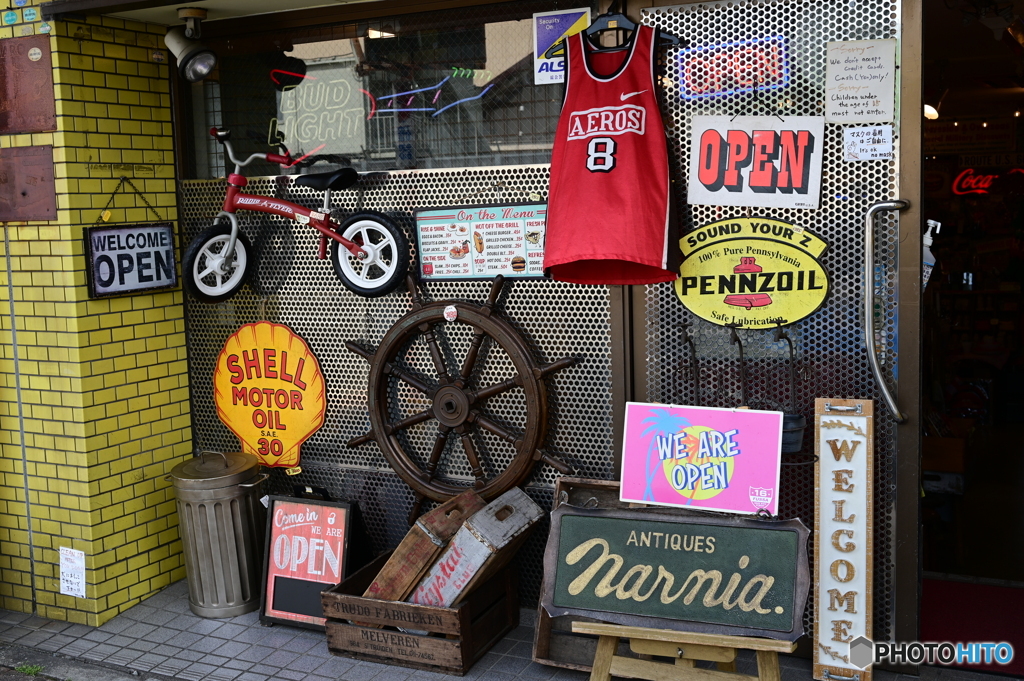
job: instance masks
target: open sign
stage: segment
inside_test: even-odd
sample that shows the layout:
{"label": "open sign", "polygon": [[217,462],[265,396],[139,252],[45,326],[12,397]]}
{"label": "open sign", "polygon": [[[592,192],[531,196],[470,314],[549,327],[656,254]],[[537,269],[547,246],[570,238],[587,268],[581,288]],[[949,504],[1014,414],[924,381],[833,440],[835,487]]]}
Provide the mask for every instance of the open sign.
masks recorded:
{"label": "open sign", "polygon": [[85,235],[90,294],[94,297],[132,293],[154,289],[173,287],[177,285],[177,277],[173,229],[171,223],[160,223],[109,227],[98,227],[85,230]]}
{"label": "open sign", "polygon": [[273,496],[269,500],[263,596],[261,606],[261,620],[322,629],[324,622],[320,593],[323,589],[341,582],[345,575],[350,522],[350,506],[344,503]]}
{"label": "open sign", "polygon": [[816,209],[819,204],[824,138],[824,117],[754,117],[694,116],[693,121],[688,193],[688,203],[693,204]]}

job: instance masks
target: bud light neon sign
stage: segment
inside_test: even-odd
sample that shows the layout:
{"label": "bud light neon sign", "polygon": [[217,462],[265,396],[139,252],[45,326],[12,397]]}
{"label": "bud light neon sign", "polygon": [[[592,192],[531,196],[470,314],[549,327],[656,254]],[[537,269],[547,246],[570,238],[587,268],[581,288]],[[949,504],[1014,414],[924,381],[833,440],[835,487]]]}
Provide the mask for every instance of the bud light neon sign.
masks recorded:
{"label": "bud light neon sign", "polygon": [[785,38],[780,35],[750,40],[697,47],[683,50],[680,54],[681,95],[685,100],[713,96],[721,96],[763,89],[773,89],[788,86],[789,80],[788,51]]}

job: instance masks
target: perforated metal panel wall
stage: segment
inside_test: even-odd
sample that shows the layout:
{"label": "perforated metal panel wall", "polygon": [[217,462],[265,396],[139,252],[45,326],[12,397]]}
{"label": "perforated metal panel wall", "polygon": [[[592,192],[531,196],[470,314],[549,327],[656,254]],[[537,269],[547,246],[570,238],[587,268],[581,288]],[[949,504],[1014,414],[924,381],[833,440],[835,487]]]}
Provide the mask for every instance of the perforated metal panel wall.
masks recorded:
{"label": "perforated metal panel wall", "polygon": [[[285,493],[296,483],[326,487],[336,498],[359,501],[377,550],[395,546],[406,531],[413,494],[392,472],[373,443],[351,450],[344,443],[368,429],[365,390],[368,364],[343,348],[347,339],[376,347],[387,330],[410,309],[409,296],[401,290],[379,299],[363,299],[342,288],[327,262],[316,260],[316,239],[309,229],[261,214],[240,213],[241,224],[257,250],[257,269],[250,283],[231,301],[209,306],[186,297],[195,447],[235,450],[238,440],[217,420],[212,393],[212,374],[217,355],[227,337],[243,324],[264,319],[288,325],[304,336],[320,361],[329,387],[326,425],[302,447],[302,473],[291,479],[274,470],[271,489]],[[891,0],[832,0],[757,2],[748,0],[643,10],[643,21],[683,37],[694,46],[781,35],[788,39],[794,77],[789,87],[755,99],[751,93],[683,101],[666,92],[664,113],[676,186],[685,189],[690,117],[696,114],[752,114],[783,102],[782,115],[822,115],[826,41],[897,37],[898,2]],[[860,304],[863,288],[863,218],[871,203],[897,196],[896,161],[842,162],[840,126],[828,125],[820,210],[758,210],[756,214],[802,224],[831,243],[822,260],[832,279],[832,291],[823,309],[787,330],[797,349],[799,372],[796,398],[799,411],[810,417],[814,396],[878,398],[861,337]],[[548,451],[570,462],[582,477],[613,478],[612,400],[614,351],[624,346],[612,337],[612,297],[609,289],[539,281],[516,281],[510,286],[499,307],[525,335],[542,362],[574,354],[584,361],[550,378]],[[737,354],[726,331],[687,314],[668,284],[640,290],[643,311],[637,320],[646,340],[631,360],[649,401],[735,407],[740,401]],[[344,212],[360,207],[399,217],[409,228],[413,208],[520,202],[534,192],[546,198],[548,177],[545,165],[469,169],[392,172],[364,181],[361,192],[338,192],[333,203]],[[891,630],[893,594],[894,423],[880,407],[876,427],[875,638],[887,638]],[[747,354],[751,405],[784,409],[789,397],[786,347],[766,331],[739,331]],[[895,372],[896,217],[890,213],[878,222],[874,289],[886,371]],[[210,222],[224,197],[224,181],[183,181],[181,215],[185,244]],[[786,465],[780,492],[782,516],[814,519],[811,466]],[[523,603],[535,602],[542,574],[541,557],[547,525],[535,534],[521,554]],[[318,206],[320,199],[307,189],[291,187],[291,178],[250,178],[249,191]],[[426,284],[425,298],[484,300],[487,282]],[[684,229],[747,213],[747,209],[688,206],[680,188]],[[550,508],[555,471],[539,467],[526,489],[543,508]],[[444,478],[472,484],[464,458],[449,446],[441,468]],[[680,324],[691,323],[701,370],[700,391],[690,378],[688,349],[681,341]],[[512,395],[492,405],[501,421],[514,425],[523,419],[523,403]],[[484,380],[508,374],[500,353],[491,353],[483,369]],[[501,466],[510,454],[501,442],[487,442],[491,465]],[[411,429],[409,446],[422,452],[432,431]],[[445,340],[452,357],[463,356],[468,339],[454,336]],[[674,50],[668,52],[667,80],[680,79]],[[786,462],[808,461],[812,434],[808,429],[803,453]],[[429,363],[423,348],[412,348],[410,363]]]}
{"label": "perforated metal panel wall", "polygon": [[[758,215],[796,223],[823,237],[830,245],[821,260],[831,279],[831,292],[824,306],[810,317],[786,329],[796,349],[798,368],[797,408],[813,425],[813,401],[816,396],[876,399],[875,640],[889,638],[893,615],[893,521],[895,478],[895,425],[875,388],[862,335],[861,309],[864,292],[864,218],[871,204],[897,197],[897,160],[843,162],[842,126],[827,124],[820,210],[684,206],[683,231],[731,217]],[[671,84],[666,88],[665,117],[675,176],[684,187],[689,160],[691,116],[699,115],[824,116],[826,43],[832,41],[897,38],[900,3],[892,0],[767,1],[737,0],[643,10],[644,21],[686,39],[693,48],[782,35],[788,45],[791,79],[787,88],[690,99],[674,96]],[[646,369],[646,400],[658,402],[730,407],[741,405],[738,352],[727,329],[705,322],[685,310],[669,284],[646,288],[646,347],[636,366]],[[739,335],[745,351],[750,406],[787,411],[789,396],[788,350],[785,342],[773,342],[773,331],[740,330]],[[880,357],[891,379],[898,351],[895,329],[897,219],[891,212],[877,221],[874,290]],[[813,465],[798,465],[812,460],[813,432],[808,428],[802,454],[788,456],[780,484],[781,515],[813,522]],[[692,380],[689,348],[682,342],[681,326],[688,323],[697,352],[701,385]],[[668,82],[682,82],[677,48],[671,49],[666,60]],[[804,626],[810,631],[812,613],[808,605]]]}
{"label": "perforated metal panel wall", "polygon": [[[369,430],[366,391],[369,364],[343,347],[349,339],[374,348],[399,318],[410,311],[410,298],[404,287],[379,299],[366,299],[351,293],[337,280],[329,262],[316,259],[317,239],[311,229],[267,214],[239,212],[240,224],[256,250],[256,266],[250,283],[228,301],[209,306],[186,297],[195,448],[237,450],[237,440],[217,418],[211,384],[216,358],[227,337],[242,324],[262,320],[285,324],[304,337],[319,360],[328,386],[328,408],[324,427],[302,446],[301,474],[292,478],[275,469],[270,484],[278,492],[290,492],[294,483],[324,487],[339,499],[359,502],[377,551],[396,546],[405,533],[413,496],[408,487],[394,475],[374,442],[349,450],[346,441]],[[538,360],[545,363],[569,356],[581,357],[580,363],[547,378],[549,414],[546,450],[573,465],[581,475],[605,479],[612,477],[612,442],[610,293],[607,287],[583,287],[555,282],[519,280],[507,283],[498,307],[530,343]],[[435,171],[403,171],[378,175],[361,183],[361,196],[354,191],[336,192],[333,203],[342,213],[360,208],[380,211],[399,218],[411,236],[411,215],[414,208],[496,204],[522,201],[532,193],[547,197],[547,167],[519,166]],[[226,189],[224,181],[189,181],[182,183],[182,223],[187,244],[218,212]],[[291,186],[291,178],[251,178],[246,192],[277,197],[317,208],[322,200],[310,189]],[[541,556],[547,529],[541,527],[522,552],[524,603],[536,600],[542,573]],[[490,282],[428,283],[423,289],[427,300],[457,299],[484,302]],[[488,400],[488,412],[513,430],[525,424],[525,402],[519,389]],[[439,476],[469,486],[474,482],[457,439],[452,437],[439,468]],[[512,377],[511,364],[504,352],[485,349],[477,385],[487,385]],[[485,469],[504,469],[512,455],[510,444],[481,432],[477,444],[485,457]],[[555,470],[539,465],[526,490],[544,508],[550,508]],[[437,426],[424,424],[406,430],[406,449],[416,457],[430,451]],[[448,326],[437,331],[454,370],[469,347],[469,334],[458,335]],[[410,368],[435,376],[425,344],[414,344],[405,357]],[[397,389],[395,405],[408,405],[418,397],[404,388]]]}

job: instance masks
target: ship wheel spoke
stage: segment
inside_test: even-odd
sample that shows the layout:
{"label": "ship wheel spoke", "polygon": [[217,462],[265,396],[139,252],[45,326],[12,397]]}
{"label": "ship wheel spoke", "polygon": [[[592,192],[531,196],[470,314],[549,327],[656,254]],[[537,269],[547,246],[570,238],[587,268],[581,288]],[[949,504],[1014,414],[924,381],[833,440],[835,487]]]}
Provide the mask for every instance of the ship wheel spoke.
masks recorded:
{"label": "ship wheel spoke", "polygon": [[450,380],[446,363],[432,324],[425,323],[419,326],[421,332],[430,352],[431,358],[438,376],[438,379],[441,384],[446,384]]}
{"label": "ship wheel spoke", "polygon": [[458,382],[460,386],[464,386],[468,383],[478,357],[479,350],[486,335],[485,331],[479,328],[475,330],[473,339],[465,357],[460,372],[460,378]]}
{"label": "ship wheel spoke", "polygon": [[410,372],[400,368],[393,363],[387,363],[385,366],[385,373],[394,376],[427,396],[432,396],[435,390],[429,386],[427,380]]}
{"label": "ship wheel spoke", "polygon": [[[443,452],[449,435],[452,429],[444,424],[439,424],[437,433],[434,444],[425,468],[423,477],[425,482],[430,482],[433,478],[441,456]],[[420,513],[425,497],[421,494],[417,493],[408,518],[408,522],[410,526],[414,524]]]}
{"label": "ship wheel spoke", "polygon": [[474,444],[472,438],[471,432],[463,426],[460,426],[454,430],[459,434],[466,457],[470,464],[471,470],[476,480],[475,485],[477,489],[482,488],[486,483],[486,479]]}
{"label": "ship wheel spoke", "polygon": [[522,385],[522,380],[518,374],[513,377],[501,383],[496,384],[474,391],[466,393],[467,398],[471,404],[485,400],[491,397],[508,391]]}
{"label": "ship wheel spoke", "polygon": [[521,443],[521,439],[517,437],[503,427],[479,412],[474,410],[468,420],[470,420],[489,432],[518,447]]}
{"label": "ship wheel spoke", "polygon": [[396,432],[426,421],[433,418],[433,409],[428,409],[409,416],[397,422],[386,424],[385,431],[388,435],[392,435]]}

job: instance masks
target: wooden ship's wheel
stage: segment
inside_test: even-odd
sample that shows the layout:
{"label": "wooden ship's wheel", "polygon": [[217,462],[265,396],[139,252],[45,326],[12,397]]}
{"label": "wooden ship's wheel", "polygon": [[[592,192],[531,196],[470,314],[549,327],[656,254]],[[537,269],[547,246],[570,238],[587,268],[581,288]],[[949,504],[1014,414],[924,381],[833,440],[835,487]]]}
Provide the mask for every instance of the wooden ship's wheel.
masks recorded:
{"label": "wooden ship's wheel", "polygon": [[[375,440],[391,467],[418,495],[409,520],[413,522],[425,497],[441,503],[472,487],[487,501],[524,482],[538,460],[568,474],[572,468],[542,449],[547,423],[547,397],[543,377],[574,364],[572,356],[541,367],[534,359],[521,335],[506,321],[493,313],[504,283],[502,276],[495,278],[486,301],[481,305],[458,301],[440,301],[424,304],[411,275],[407,280],[413,308],[389,330],[375,352],[349,341],[345,347],[369,361],[368,402],[371,431],[348,442],[350,448]],[[454,438],[462,448],[473,481],[443,478],[438,470],[449,441]],[[513,424],[489,411],[488,399],[517,391],[525,398],[525,422]],[[500,358],[499,365],[508,367],[509,378],[478,386],[484,355]],[[414,451],[406,430],[437,422],[430,452]],[[492,435],[512,447],[511,461],[501,471],[497,461],[488,459],[484,440]],[[469,346],[456,370],[448,364],[454,353],[447,339],[471,331]],[[408,356],[424,345],[429,356],[426,373],[413,367]],[[400,383],[413,389],[413,400],[399,398]]]}

